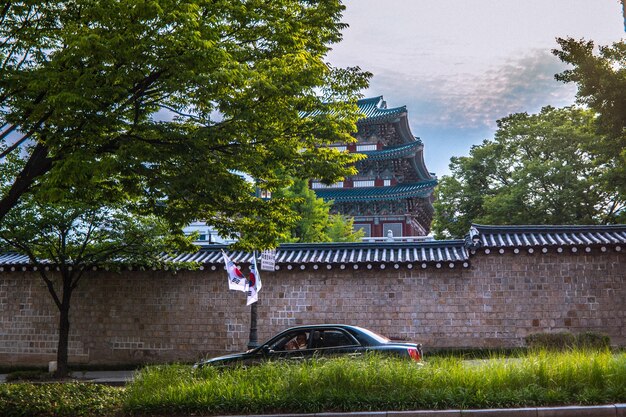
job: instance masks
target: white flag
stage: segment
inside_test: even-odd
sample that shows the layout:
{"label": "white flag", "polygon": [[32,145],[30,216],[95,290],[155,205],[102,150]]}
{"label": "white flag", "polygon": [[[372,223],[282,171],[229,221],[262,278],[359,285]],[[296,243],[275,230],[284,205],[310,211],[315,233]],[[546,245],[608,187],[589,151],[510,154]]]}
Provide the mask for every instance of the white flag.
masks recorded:
{"label": "white flag", "polygon": [[230,290],[234,290],[246,292],[246,280],[243,274],[230,258],[226,254],[223,250],[222,250],[224,263],[228,274],[228,281]]}
{"label": "white flag", "polygon": [[257,268],[256,257],[256,253],[253,256],[253,262],[250,267],[250,273],[248,279],[246,283],[247,291],[247,305],[257,302],[258,298],[258,293],[262,287],[261,280],[259,272]]}

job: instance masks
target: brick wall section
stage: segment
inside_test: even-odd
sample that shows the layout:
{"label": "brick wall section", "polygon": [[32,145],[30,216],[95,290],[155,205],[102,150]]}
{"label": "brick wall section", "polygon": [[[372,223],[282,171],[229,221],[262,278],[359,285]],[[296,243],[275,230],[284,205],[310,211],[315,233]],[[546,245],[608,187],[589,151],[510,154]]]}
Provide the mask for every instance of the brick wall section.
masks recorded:
{"label": "brick wall section", "polygon": [[[362,267],[355,271],[352,266],[288,271],[284,268],[276,272],[262,274],[263,284],[258,305],[258,328],[260,341],[289,326],[298,324],[342,322],[364,326],[390,337],[418,341],[429,347],[506,347],[521,346],[526,335],[541,331],[602,332],[610,335],[614,344],[626,345],[625,311],[626,307],[626,254],[614,252],[602,253],[594,249],[592,253],[502,254],[485,255],[482,251],[472,257],[470,268],[408,268],[402,264],[398,270],[388,263],[383,270],[377,264],[370,270]],[[70,360],[74,362],[104,364],[190,361],[227,352],[244,350],[248,341],[249,313],[244,293],[228,291],[225,272],[219,268],[215,271],[154,272],[126,271],[122,273],[95,271],[86,276],[74,295],[71,316]],[[57,313],[43,283],[36,272],[1,272],[0,277],[0,364],[43,364],[55,358]]]}

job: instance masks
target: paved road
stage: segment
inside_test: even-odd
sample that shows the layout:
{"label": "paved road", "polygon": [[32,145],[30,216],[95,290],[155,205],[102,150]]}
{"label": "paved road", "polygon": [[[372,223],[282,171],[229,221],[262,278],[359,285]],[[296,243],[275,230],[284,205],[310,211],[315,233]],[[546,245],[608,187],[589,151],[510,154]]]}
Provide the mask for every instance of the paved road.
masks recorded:
{"label": "paved road", "polygon": [[[132,379],[135,371],[129,370],[123,370],[121,371],[77,371],[72,373],[73,377],[81,381],[99,383],[111,385],[123,385]],[[0,374],[0,383],[6,382],[7,374]]]}

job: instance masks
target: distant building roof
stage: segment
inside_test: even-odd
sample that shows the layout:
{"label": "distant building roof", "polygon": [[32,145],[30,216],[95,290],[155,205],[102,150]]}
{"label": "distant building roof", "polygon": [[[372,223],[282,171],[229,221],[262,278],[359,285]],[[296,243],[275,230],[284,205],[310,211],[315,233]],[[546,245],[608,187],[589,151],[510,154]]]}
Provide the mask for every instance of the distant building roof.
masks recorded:
{"label": "distant building roof", "polygon": [[393,146],[389,146],[385,148],[380,150],[366,151],[359,151],[360,154],[366,155],[369,160],[379,160],[399,158],[405,157],[413,154],[423,146],[421,140],[416,140],[416,141],[400,145]]}
{"label": "distant building roof", "polygon": [[335,203],[342,202],[373,201],[378,201],[416,197],[426,198],[431,194],[433,189],[437,184],[437,180],[433,179],[414,183],[402,183],[394,186],[376,187],[338,188],[327,188],[314,190],[317,196],[326,200],[334,200]]}
{"label": "distant building roof", "polygon": [[375,97],[358,100],[356,105],[359,107],[360,111],[364,113],[365,117],[359,120],[358,123],[365,124],[374,123],[378,123],[386,121],[391,121],[398,118],[401,115],[407,113],[407,108],[404,106],[393,108],[387,108],[387,105],[382,96]]}

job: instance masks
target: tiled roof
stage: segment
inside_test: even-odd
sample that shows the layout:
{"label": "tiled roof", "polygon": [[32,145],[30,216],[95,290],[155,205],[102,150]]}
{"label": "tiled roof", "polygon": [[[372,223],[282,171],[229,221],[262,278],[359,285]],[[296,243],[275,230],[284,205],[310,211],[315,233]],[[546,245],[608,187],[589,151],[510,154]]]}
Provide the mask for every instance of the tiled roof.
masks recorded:
{"label": "tiled roof", "polygon": [[0,253],[0,265],[26,265],[30,264],[29,258],[27,256],[19,254],[12,252],[8,252],[6,253]]}
{"label": "tiled roof", "polygon": [[[463,262],[468,259],[463,240],[451,240],[449,241],[411,242],[341,243],[295,244],[282,244],[276,251],[276,261],[277,265],[286,264],[310,265],[321,264],[401,263]],[[177,261],[193,261],[205,264],[222,264],[222,258],[221,250],[226,247],[210,247],[203,248],[195,254],[169,259]],[[245,251],[233,251],[228,254],[235,263],[249,263],[252,259],[252,254]]]}
{"label": "tiled roof", "polygon": [[[404,106],[393,108],[387,108],[387,105],[382,96],[381,96],[358,100],[357,105],[359,110],[365,115],[356,122],[360,124],[379,123],[396,119],[407,112],[406,106]],[[303,112],[299,115],[303,117],[308,116],[310,117],[320,115],[324,110],[318,110],[308,113]]]}
{"label": "tiled roof", "polygon": [[468,246],[487,248],[504,248],[537,247],[606,246],[613,245],[621,249],[621,245],[626,245],[626,225],[578,226],[549,226],[541,225],[509,226],[489,226],[474,224],[467,239]]}
{"label": "tiled roof", "polygon": [[415,153],[422,144],[421,140],[416,140],[416,141],[401,145],[389,147],[385,148],[381,150],[369,151],[360,151],[358,152],[367,156],[369,160],[382,160],[398,158],[404,157]]}
{"label": "tiled roof", "polygon": [[[282,244],[276,251],[276,269],[308,268],[317,269],[323,266],[330,269],[334,266],[344,268],[349,265],[353,269],[363,268],[368,269],[375,268],[384,269],[386,264],[396,268],[403,265],[409,268],[430,266],[451,268],[461,266],[468,267],[468,253],[463,240],[414,242],[338,243],[312,244]],[[227,247],[222,245],[203,246],[197,253],[174,256],[164,256],[164,260],[179,262],[197,262],[214,270],[223,267],[222,249],[226,251],[235,263],[246,264],[252,261],[252,253],[244,251],[228,251]],[[0,255],[0,270],[19,270],[29,264],[27,257],[13,254]]]}
{"label": "tiled roof", "polygon": [[358,123],[369,123],[374,122],[378,123],[387,120],[392,120],[407,112],[406,106],[403,106],[389,109],[383,99],[383,96],[369,98],[356,101],[360,111],[364,113],[365,117],[359,120]]}
{"label": "tiled roof", "polygon": [[427,197],[431,194],[432,190],[437,184],[437,180],[427,180],[415,183],[404,183],[393,186],[377,187],[334,188],[314,189],[317,196],[326,200],[333,200],[336,202],[377,201],[415,197]]}
{"label": "tiled roof", "polygon": [[[442,268],[469,267],[470,256],[480,249],[488,254],[495,249],[503,253],[507,249],[512,249],[516,254],[522,249],[527,249],[529,253],[539,247],[544,254],[551,247],[560,253],[567,247],[572,252],[577,252],[579,248],[587,252],[605,252],[610,249],[619,252],[626,244],[626,225],[598,226],[495,226],[473,225],[469,235],[465,240],[457,240],[414,242],[368,242],[346,243],[304,244],[282,244],[276,251],[276,269],[310,269],[328,268],[378,269],[391,268],[422,268],[433,267]],[[249,264],[253,254],[243,251],[230,251],[223,245],[202,246],[196,253],[177,256],[164,256],[164,261],[197,262],[205,269],[216,270],[223,267],[222,250],[227,251],[234,262],[241,264]],[[28,257],[14,253],[2,253],[0,257],[0,272],[19,271],[31,269]]]}

